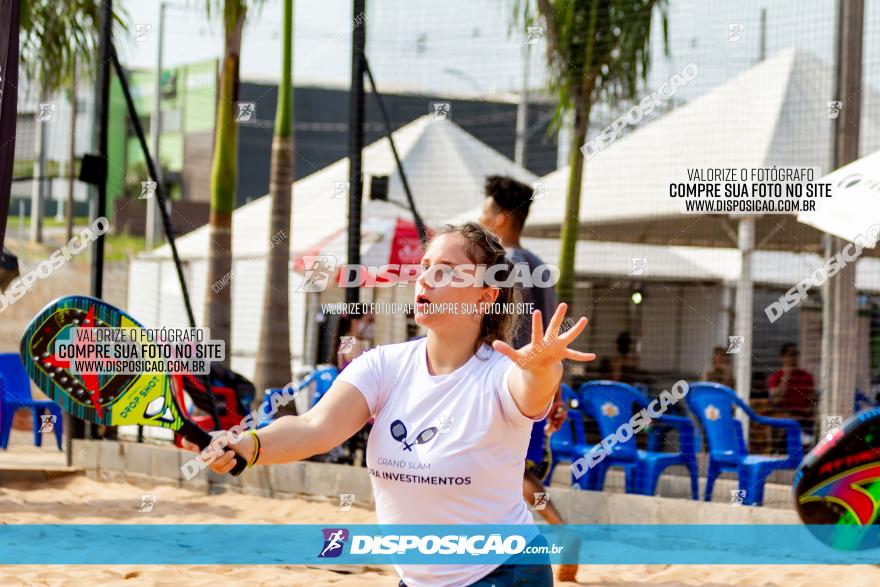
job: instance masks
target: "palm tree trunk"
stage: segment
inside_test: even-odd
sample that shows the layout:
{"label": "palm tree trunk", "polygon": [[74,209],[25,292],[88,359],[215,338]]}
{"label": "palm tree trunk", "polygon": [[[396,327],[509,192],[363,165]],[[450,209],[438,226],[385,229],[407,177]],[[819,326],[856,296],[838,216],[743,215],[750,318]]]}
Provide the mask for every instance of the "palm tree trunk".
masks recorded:
{"label": "palm tree trunk", "polygon": [[566,210],[561,232],[560,277],[557,286],[557,296],[560,302],[572,303],[574,295],[575,252],[580,224],[579,214],[584,165],[584,160],[580,149],[585,143],[592,103],[589,97],[585,98],[577,97],[575,101],[575,122],[570,144],[569,163],[570,171],[568,188],[566,198]]}
{"label": "palm tree trunk", "polygon": [[277,245],[273,243],[268,253],[263,301],[263,310],[254,380],[256,388],[261,391],[267,388],[285,386],[291,379],[291,360],[289,310],[289,244],[293,171],[293,138],[277,136],[273,138],[270,178],[270,191],[271,205],[270,228],[272,236],[284,237]]}
{"label": "palm tree trunk", "polygon": [[[212,339],[226,341],[226,358],[222,363],[228,367],[231,354],[231,286],[221,287],[216,292],[212,286],[232,272],[232,215],[235,205],[237,182],[237,154],[238,130],[233,111],[238,96],[240,51],[245,12],[243,8],[231,16],[234,20],[226,23],[223,60],[220,79],[220,94],[218,100],[211,182],[211,199],[208,268],[205,303],[205,321]],[[227,0],[228,4],[237,0]],[[229,10],[224,13],[230,17]]]}
{"label": "palm tree trunk", "polygon": [[557,288],[557,296],[560,301],[571,304],[574,299],[575,255],[580,223],[579,214],[584,162],[580,148],[585,144],[589,123],[594,89],[596,82],[596,74],[588,71],[594,65],[594,54],[599,2],[591,2],[589,6],[588,24],[585,34],[584,53],[582,61],[584,74],[573,80],[572,86],[575,121],[570,147],[569,158],[570,173],[568,190],[566,198],[566,214],[562,226],[560,264],[560,278]]}
{"label": "palm tree trunk", "polygon": [[282,73],[279,85],[270,174],[270,193],[271,203],[270,232],[272,241],[268,253],[263,301],[263,311],[254,381],[258,392],[270,387],[285,386],[291,379],[291,363],[289,308],[289,245],[294,164],[293,155],[293,138],[291,130],[292,104],[292,56],[293,0],[284,0]]}
{"label": "palm tree trunk", "polygon": [[74,214],[73,210],[74,200],[74,192],[75,182],[74,175],[76,151],[76,134],[77,100],[76,65],[75,59],[72,63],[71,78],[71,122],[69,140],[69,173],[67,198],[65,210],[66,242],[71,241],[73,234],[73,222]]}

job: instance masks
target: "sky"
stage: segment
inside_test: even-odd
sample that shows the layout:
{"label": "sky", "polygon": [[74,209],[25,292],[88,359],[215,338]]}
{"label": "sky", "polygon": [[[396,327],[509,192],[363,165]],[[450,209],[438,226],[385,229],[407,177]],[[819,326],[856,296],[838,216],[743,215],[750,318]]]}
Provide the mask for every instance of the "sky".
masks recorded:
{"label": "sky", "polygon": [[[521,34],[514,39],[508,33],[507,20],[511,11],[502,7],[503,3],[490,0],[456,0],[449,2],[403,2],[396,0],[374,0],[369,2],[366,20],[368,53],[376,75],[386,85],[422,88],[427,87],[466,92],[501,90],[521,84]],[[350,43],[353,24],[351,0],[297,0],[294,4],[294,73],[296,82],[348,86],[350,77]],[[168,3],[164,56],[167,66],[221,56],[222,50],[221,28],[218,21],[208,23],[201,3]],[[242,78],[278,80],[280,64],[281,3],[277,0],[268,0],[249,14],[244,35],[241,69]],[[152,25],[151,34],[141,44],[121,38],[121,51],[128,66],[152,68],[156,62],[159,1],[155,0],[130,0],[124,3],[131,23]],[[497,63],[498,67],[487,68],[484,59]],[[534,62],[539,65],[541,56],[535,51]],[[410,9],[417,4],[422,6],[415,11]],[[510,64],[516,65],[515,71],[510,71]]]}
{"label": "sky", "polygon": [[[534,45],[526,46],[523,25],[513,26],[513,0],[367,0],[367,56],[380,90],[453,95],[484,95],[515,100],[522,90],[528,54],[528,86],[540,92],[546,86],[545,43],[540,37]],[[646,95],[692,62],[699,65],[699,76],[676,93],[674,103],[688,102],[731,79],[759,62],[761,38],[765,38],[767,58],[791,46],[810,53],[822,67],[832,64],[834,56],[837,2],[824,0],[674,0],[669,2],[668,46],[664,44],[660,18],[655,12],[651,42],[652,61],[641,95]],[[350,82],[350,46],[353,21],[352,0],[294,0],[294,84],[348,87]],[[222,29],[218,18],[207,19],[203,0],[168,0],[164,49],[165,67],[220,57],[222,53]],[[280,0],[267,0],[251,10],[246,21],[241,62],[241,79],[277,83],[280,65],[282,6]],[[131,31],[118,37],[117,44],[124,63],[133,68],[155,68],[157,52],[159,0],[123,0]],[[880,89],[880,0],[866,0],[863,77],[867,85]],[[599,129],[630,107],[625,103],[594,108],[593,125]],[[153,27],[141,42],[134,41],[136,24]],[[565,162],[567,141],[564,127],[559,158]],[[766,25],[762,36],[761,11],[766,9]],[[829,96],[815,96],[819,100],[830,100]]]}
{"label": "sky", "polygon": [[[512,0],[368,0],[367,5],[367,53],[380,86],[461,93],[519,92],[523,82],[524,33],[511,27]],[[669,3],[670,58],[664,56],[659,19],[655,18],[652,43],[654,62],[648,84],[654,86],[689,62],[710,63],[712,67],[702,67],[701,80],[687,90],[697,95],[753,65],[759,58],[760,10],[767,7],[767,56],[794,44],[829,62],[833,54],[835,3],[828,0],[737,0],[675,0]],[[353,18],[351,0],[296,0],[294,20],[294,74],[296,82],[344,86],[349,84],[350,40]],[[218,18],[208,21],[202,1],[169,0],[164,55],[165,63],[170,66],[221,56],[222,32]],[[244,37],[241,70],[243,79],[277,80],[280,63],[280,0],[268,0],[249,12]],[[152,68],[156,64],[159,0],[125,0],[130,23],[152,26],[144,42],[133,42],[133,34],[123,35],[118,43],[124,62],[133,67]],[[880,0],[867,0],[866,52],[880,45]],[[544,42],[531,45],[530,85],[540,87],[544,79]],[[742,24],[742,32],[735,41],[728,40],[730,25]],[[873,69],[865,72],[875,78],[880,72]]]}

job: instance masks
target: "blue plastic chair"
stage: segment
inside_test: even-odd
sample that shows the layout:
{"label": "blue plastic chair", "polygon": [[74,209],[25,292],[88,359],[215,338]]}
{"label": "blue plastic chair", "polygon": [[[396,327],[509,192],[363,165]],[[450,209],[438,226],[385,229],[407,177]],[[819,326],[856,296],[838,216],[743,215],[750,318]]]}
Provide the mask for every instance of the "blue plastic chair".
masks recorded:
{"label": "blue plastic chair", "polygon": [[314,395],[312,396],[311,407],[314,407],[323,396],[328,392],[339,373],[336,367],[332,366],[325,366],[317,369],[306,378],[299,388],[301,389],[315,382],[316,386]]}
{"label": "blue plastic chair", "polygon": [[53,428],[56,438],[58,449],[62,451],[62,413],[60,407],[50,400],[34,400],[31,395],[30,381],[18,354],[12,353],[1,353],[0,358],[0,448],[7,449],[15,412],[21,408],[32,409],[33,419],[34,445],[38,447],[42,445],[41,416],[45,410],[55,417]]}
{"label": "blue plastic chair", "polygon": [[859,389],[856,389],[854,400],[854,413],[858,413],[864,409],[866,409],[877,406],[878,404]]}
{"label": "blue plastic chair", "polygon": [[568,385],[564,383],[560,385],[561,389],[561,398],[568,408],[580,409],[582,402],[581,396]]}
{"label": "blue plastic chair", "polygon": [[[310,407],[314,407],[324,394],[331,388],[334,381],[338,374],[338,370],[332,366],[324,366],[316,369],[310,373],[303,380],[296,384],[295,389],[297,393],[306,388],[314,382],[316,386],[314,395],[311,401]],[[273,416],[267,416],[263,408],[267,405],[271,405],[271,399],[273,395],[282,393],[285,388],[270,388],[266,390],[264,400],[258,412],[260,416],[260,422],[257,428],[262,428],[272,422]]]}
{"label": "blue plastic chair", "polygon": [[[740,491],[745,491],[742,505],[762,505],[766,479],[774,471],[782,469],[796,469],[803,458],[803,448],[801,444],[802,429],[796,420],[761,416],[754,412],[731,388],[717,383],[705,382],[691,382],[685,399],[689,408],[699,421],[704,431],[709,451],[709,460],[705,493],[705,501],[711,501],[715,479],[723,472],[737,472]],[[742,409],[756,423],[786,430],[787,456],[783,457],[752,455],[748,453],[742,423],[735,416],[735,407]]]}
{"label": "blue plastic chair", "polygon": [[[551,459],[550,470],[543,484],[549,486],[556,466],[562,462],[572,463],[587,454],[591,447],[586,442],[580,401],[575,392],[567,385],[562,384],[562,399],[566,404],[567,416],[560,429],[551,435],[550,440]],[[592,484],[593,471],[587,470],[584,483]],[[580,483],[572,470],[571,484],[574,486]]]}
{"label": "blue plastic chair", "polygon": [[[690,474],[692,499],[699,500],[698,487],[699,477],[695,446],[695,429],[693,423],[686,417],[664,414],[652,421],[649,430],[648,450],[638,450],[635,434],[625,442],[615,444],[609,454],[595,466],[596,472],[593,478],[593,486],[583,488],[602,491],[607,471],[610,467],[619,466],[625,469],[627,493],[654,495],[660,477],[666,468],[677,465],[686,467]],[[614,381],[595,381],[584,383],[579,390],[585,407],[597,422],[602,439],[615,434],[621,426],[627,425],[638,410],[649,406],[650,400],[631,385]],[[659,452],[659,433],[666,428],[677,429],[680,448],[678,452]]]}

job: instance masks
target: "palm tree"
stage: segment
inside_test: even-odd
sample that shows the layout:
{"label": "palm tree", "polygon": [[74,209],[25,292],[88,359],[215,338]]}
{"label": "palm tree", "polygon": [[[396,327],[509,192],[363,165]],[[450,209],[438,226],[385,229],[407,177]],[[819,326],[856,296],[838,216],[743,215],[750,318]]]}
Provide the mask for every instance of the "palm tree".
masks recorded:
{"label": "palm tree", "polygon": [[283,42],[281,79],[279,85],[270,174],[270,188],[271,206],[270,227],[272,242],[268,253],[266,282],[264,290],[262,319],[255,373],[255,385],[258,390],[286,385],[291,378],[290,360],[291,356],[289,316],[289,245],[293,173],[294,169],[292,123],[292,73],[293,0],[283,0]]}
{"label": "palm tree", "polygon": [[517,0],[515,16],[527,25],[543,24],[547,48],[547,60],[549,68],[549,89],[558,95],[557,124],[566,113],[573,111],[574,121],[569,154],[570,173],[566,198],[566,208],[561,234],[560,275],[557,291],[560,301],[572,302],[573,295],[575,249],[579,225],[579,213],[584,161],[580,148],[585,144],[592,106],[601,97],[614,100],[635,98],[639,81],[645,79],[650,60],[650,36],[654,8],[659,8],[664,38],[664,47],[668,53],[668,0],[536,0],[537,12],[533,9],[531,0]]}
{"label": "palm tree", "polygon": [[[94,71],[95,55],[100,33],[99,22],[100,0],[22,0],[20,20],[21,33],[21,63],[26,79],[36,84],[41,102],[46,102],[51,94],[74,83],[76,72],[75,62],[79,59],[81,73]],[[44,171],[40,151],[44,150],[42,126],[37,128],[34,198],[31,214],[32,240],[41,242],[41,182]],[[75,133],[75,125],[71,126],[71,134]],[[115,18],[120,21],[118,13]],[[71,160],[71,175],[73,165]]]}
{"label": "palm tree", "polygon": [[236,200],[238,130],[234,110],[239,90],[239,68],[242,37],[248,2],[244,0],[206,0],[206,7],[209,15],[222,4],[224,31],[224,54],[220,73],[211,179],[211,192],[209,226],[208,270],[205,300],[205,321],[213,339],[225,340],[227,350],[225,362],[228,366],[231,351],[231,287],[225,287],[216,292],[211,287],[232,272],[232,215]]}

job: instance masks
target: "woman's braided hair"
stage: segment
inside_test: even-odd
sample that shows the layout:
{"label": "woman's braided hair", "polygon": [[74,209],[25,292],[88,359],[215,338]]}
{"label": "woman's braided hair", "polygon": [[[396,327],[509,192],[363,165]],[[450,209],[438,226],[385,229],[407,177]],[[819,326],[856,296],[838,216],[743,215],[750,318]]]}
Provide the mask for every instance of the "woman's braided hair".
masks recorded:
{"label": "woman's braided hair", "polygon": [[[432,240],[442,235],[457,233],[462,235],[466,242],[465,253],[472,263],[489,267],[504,265],[503,269],[496,271],[495,276],[498,282],[503,283],[509,279],[514,267],[507,257],[506,252],[498,238],[479,224],[474,222],[468,222],[458,226],[447,224],[435,233]],[[510,343],[517,314],[511,312],[495,311],[483,314],[475,352],[484,344],[491,346],[493,341],[498,340]],[[518,295],[514,286],[487,284],[486,287],[496,287],[500,292],[494,304],[508,304],[517,300]]]}

